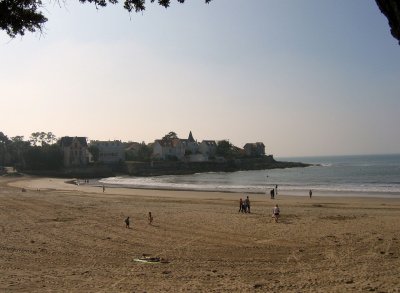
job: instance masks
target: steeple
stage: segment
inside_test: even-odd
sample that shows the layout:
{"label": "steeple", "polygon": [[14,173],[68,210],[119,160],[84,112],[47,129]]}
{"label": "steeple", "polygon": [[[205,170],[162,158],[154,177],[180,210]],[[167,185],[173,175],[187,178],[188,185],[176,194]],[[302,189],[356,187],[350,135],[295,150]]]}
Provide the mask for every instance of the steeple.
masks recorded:
{"label": "steeple", "polygon": [[190,131],[188,139],[189,142],[195,142],[194,138],[193,137],[192,132]]}

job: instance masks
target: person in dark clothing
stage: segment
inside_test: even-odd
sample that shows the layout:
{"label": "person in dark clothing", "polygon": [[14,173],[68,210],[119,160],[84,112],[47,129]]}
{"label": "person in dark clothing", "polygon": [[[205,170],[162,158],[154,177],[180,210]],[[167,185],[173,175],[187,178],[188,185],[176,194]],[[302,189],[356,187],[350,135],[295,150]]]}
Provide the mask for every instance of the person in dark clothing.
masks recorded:
{"label": "person in dark clothing", "polygon": [[245,198],[246,206],[246,210],[249,214],[250,212],[250,203],[249,196],[247,196],[246,200]]}
{"label": "person in dark clothing", "polygon": [[130,228],[130,217],[128,216],[125,220],[126,228]]}

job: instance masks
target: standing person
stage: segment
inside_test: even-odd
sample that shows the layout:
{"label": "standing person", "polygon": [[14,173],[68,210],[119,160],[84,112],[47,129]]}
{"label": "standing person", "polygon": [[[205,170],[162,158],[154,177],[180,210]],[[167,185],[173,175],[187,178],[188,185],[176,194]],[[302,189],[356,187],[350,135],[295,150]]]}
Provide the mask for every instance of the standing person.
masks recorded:
{"label": "standing person", "polygon": [[153,221],[153,218],[151,212],[149,212],[148,217],[149,224],[151,225]]}
{"label": "standing person", "polygon": [[250,213],[250,202],[249,197],[248,195],[245,201],[246,201],[247,212]]}
{"label": "standing person", "polygon": [[239,205],[239,211],[237,212],[243,212],[243,202],[242,198],[240,198]]}
{"label": "standing person", "polygon": [[274,199],[275,194],[274,189],[271,189],[270,193],[271,197],[271,199]]}
{"label": "standing person", "polygon": [[278,186],[276,183],[275,190],[275,194],[278,195]]}
{"label": "standing person", "polygon": [[129,216],[125,219],[124,223],[125,221],[126,227],[126,228],[130,228],[130,217]]}
{"label": "standing person", "polygon": [[103,184],[102,188],[104,194],[105,191],[105,186]]}
{"label": "standing person", "polygon": [[246,200],[242,200],[242,212],[247,213],[247,204]]}
{"label": "standing person", "polygon": [[278,206],[278,204],[276,204],[272,211],[273,213],[272,217],[273,217],[276,223],[277,223],[280,215],[280,210]]}
{"label": "standing person", "polygon": [[312,195],[312,190],[310,188],[309,192],[309,196],[311,199]]}

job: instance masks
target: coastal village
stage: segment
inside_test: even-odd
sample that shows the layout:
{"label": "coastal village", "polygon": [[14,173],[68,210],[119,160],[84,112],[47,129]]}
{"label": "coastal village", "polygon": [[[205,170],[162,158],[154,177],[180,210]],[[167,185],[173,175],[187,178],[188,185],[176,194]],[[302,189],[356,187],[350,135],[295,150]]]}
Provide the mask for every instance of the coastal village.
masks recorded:
{"label": "coastal village", "polygon": [[[87,137],[73,137],[65,136],[60,139],[60,145],[63,155],[64,167],[68,167],[85,166],[94,162],[99,162],[105,164],[115,164],[125,162],[128,154],[138,157],[141,148],[146,147],[151,150],[150,159],[157,161],[164,161],[168,160],[186,162],[205,162],[213,160],[224,162],[226,158],[217,154],[217,141],[213,140],[203,140],[200,142],[194,139],[191,130],[187,139],[183,139],[176,137],[176,135],[167,136],[162,139],[157,139],[152,143],[148,144],[135,142],[123,142],[119,140],[107,141],[92,140],[88,144]],[[243,156],[252,157],[261,157],[265,155],[265,145],[261,142],[246,143],[243,148],[238,150]],[[95,149],[96,155],[90,151]]]}
{"label": "coastal village", "polygon": [[228,172],[242,170],[248,170],[289,167],[293,165],[281,165],[273,159],[273,155],[266,155],[264,142],[248,142],[242,148],[235,146],[227,140],[196,139],[190,130],[186,138],[179,138],[177,134],[171,131],[163,137],[147,144],[143,142],[124,142],[120,140],[89,140],[82,136],[65,136],[58,138],[51,132],[36,132],[31,134],[29,140],[24,140],[23,135],[9,138],[0,131],[0,167],[10,166],[17,171],[35,175],[44,175],[49,176],[87,178],[111,176],[118,174],[123,174],[143,176],[151,176],[171,174],[192,174],[198,172]]}

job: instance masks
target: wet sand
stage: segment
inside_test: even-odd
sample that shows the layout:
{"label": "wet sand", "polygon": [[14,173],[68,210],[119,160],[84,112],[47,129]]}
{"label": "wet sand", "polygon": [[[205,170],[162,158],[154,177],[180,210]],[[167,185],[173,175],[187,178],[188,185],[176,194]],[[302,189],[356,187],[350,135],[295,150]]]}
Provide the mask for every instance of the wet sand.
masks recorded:
{"label": "wet sand", "polygon": [[[288,196],[280,192],[274,201],[262,194],[251,194],[251,214],[238,213],[239,194],[231,193],[107,188],[103,194],[101,187],[67,184],[61,179],[0,177],[0,260],[0,292],[245,292],[400,292],[400,199],[349,197]],[[167,263],[141,263],[133,260],[143,254],[164,258]],[[279,224],[272,221],[271,210],[276,203],[280,206],[282,214]],[[131,229],[125,229],[124,218],[131,217]],[[150,210],[155,220],[152,225],[148,224],[147,215]]]}

